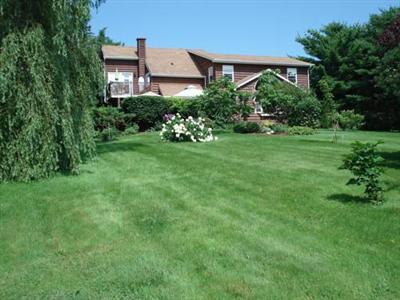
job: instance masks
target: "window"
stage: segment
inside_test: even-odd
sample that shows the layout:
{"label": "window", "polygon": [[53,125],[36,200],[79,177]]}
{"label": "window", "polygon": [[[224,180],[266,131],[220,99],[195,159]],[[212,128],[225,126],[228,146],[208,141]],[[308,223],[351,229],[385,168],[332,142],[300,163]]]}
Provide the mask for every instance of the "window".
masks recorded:
{"label": "window", "polygon": [[292,82],[296,84],[297,84],[297,68],[287,68],[287,79]]}
{"label": "window", "polygon": [[133,73],[127,72],[118,72],[118,70],[115,71],[117,72],[108,72],[107,75],[107,80],[109,84],[110,88],[111,97],[122,97],[120,98],[132,96],[133,92]]}
{"label": "window", "polygon": [[255,113],[259,113],[261,114],[263,113],[263,109],[260,103],[256,102],[255,105]]}
{"label": "window", "polygon": [[208,83],[212,83],[210,82],[214,81],[214,69],[212,66],[208,68]]}
{"label": "window", "polygon": [[223,65],[222,68],[222,75],[227,77],[232,81],[234,81],[234,66],[232,65]]}

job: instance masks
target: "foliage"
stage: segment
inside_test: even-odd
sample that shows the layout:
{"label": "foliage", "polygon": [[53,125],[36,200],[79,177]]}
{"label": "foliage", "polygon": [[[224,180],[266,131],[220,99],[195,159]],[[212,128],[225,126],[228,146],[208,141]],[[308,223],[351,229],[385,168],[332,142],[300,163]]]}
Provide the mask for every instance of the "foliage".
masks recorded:
{"label": "foliage", "polygon": [[289,128],[290,127],[286,124],[278,123],[274,123],[276,124],[272,124],[269,126],[275,133],[279,134],[280,133],[287,133]]}
{"label": "foliage", "polygon": [[106,34],[106,27],[105,27],[101,29],[100,29],[95,39],[98,44],[100,49],[102,45],[111,45],[124,46],[124,43],[117,41],[115,41]]}
{"label": "foliage", "polygon": [[328,128],[332,126],[332,118],[337,110],[332,91],[332,86],[328,78],[325,77],[318,81],[317,91],[316,91],[321,103],[321,116],[320,123],[323,128]]}
{"label": "foliage", "polygon": [[344,130],[353,129],[353,130],[361,128],[364,123],[364,116],[359,114],[355,114],[353,110],[344,110],[346,111],[342,111],[339,115],[339,123],[340,127]]}
{"label": "foliage", "polygon": [[167,104],[166,100],[162,97],[156,96],[139,96],[137,97],[130,97],[125,99],[122,103],[122,108],[124,112],[132,116],[132,122],[136,123],[139,127],[141,131],[146,130],[156,125],[157,122],[161,122],[163,117],[167,112]]}
{"label": "foliage", "polygon": [[399,39],[400,7],[393,7],[371,16],[366,24],[349,25],[340,23],[331,23],[318,30],[309,30],[305,36],[300,37],[296,40],[303,45],[306,52],[309,56],[308,60],[315,65],[311,70],[311,86],[317,90],[318,97],[318,82],[322,79],[329,81],[336,106],[340,110],[353,110],[364,115],[366,122],[366,127],[370,129],[400,129],[400,94],[398,86],[400,85],[400,46]]}
{"label": "foliage", "polygon": [[126,128],[124,131],[124,135],[132,135],[138,133],[139,129],[139,126],[136,124],[131,124],[131,126]]}
{"label": "foliage", "polygon": [[186,99],[175,97],[172,97],[164,99],[167,101],[167,109],[168,113],[173,114],[179,114],[184,117],[188,117],[190,116],[194,117],[198,117],[199,113],[199,103],[197,99]]}
{"label": "foliage", "polygon": [[24,181],[46,177],[58,169],[75,173],[79,171],[79,164],[95,154],[94,134],[91,113],[91,101],[94,101],[102,86],[101,63],[95,46],[88,30],[88,24],[92,2],[88,0],[72,1],[52,0],[34,1],[12,0],[2,0],[0,4],[0,109],[0,180],[20,180]]}
{"label": "foliage", "polygon": [[163,122],[159,121],[157,121],[153,126],[147,129],[147,131],[152,132],[159,131],[163,128],[162,127]]}
{"label": "foliage", "polygon": [[292,112],[289,114],[288,123],[291,126],[303,126],[310,127],[314,128],[320,125],[319,121],[321,113],[321,106],[319,101],[313,95],[305,93],[294,105]]}
{"label": "foliage", "polygon": [[164,140],[174,142],[207,142],[212,141],[218,139],[212,135],[212,128],[207,128],[204,124],[204,119],[200,117],[197,120],[190,116],[186,119],[182,118],[179,114],[172,116],[162,125],[162,129],[160,133],[161,139]]}
{"label": "foliage", "polygon": [[198,98],[200,111],[201,113],[214,121],[219,125],[229,123],[233,121],[235,115],[239,112],[239,108],[237,102],[240,92],[236,90],[235,84],[229,79],[225,77],[221,77],[221,78],[212,82],[205,90],[203,95]]}
{"label": "foliage", "polygon": [[253,111],[253,107],[250,105],[249,104],[252,98],[253,98],[253,94],[249,92],[243,91],[238,93],[237,102],[237,113],[240,119],[246,119]]}
{"label": "foliage", "polygon": [[378,165],[383,159],[377,152],[377,146],[382,142],[372,143],[362,143],[357,141],[352,144],[352,152],[344,157],[343,165],[339,168],[349,170],[353,173],[354,177],[349,180],[347,184],[361,185],[365,185],[365,193],[368,200],[374,203],[378,203],[382,201],[382,186],[379,178],[382,173],[382,169]]}
{"label": "foliage", "polygon": [[292,106],[293,98],[285,92],[287,87],[283,84],[270,72],[264,72],[260,77],[258,82],[256,95],[256,99],[259,104],[263,107],[264,111],[273,114],[280,121],[284,121],[288,119]]}
{"label": "foliage", "polygon": [[248,133],[257,133],[261,131],[261,128],[259,124],[255,122],[251,122],[241,121],[234,125],[233,130],[236,133],[243,133],[241,134]]}
{"label": "foliage", "polygon": [[258,103],[262,105],[264,111],[273,114],[277,118],[279,122],[288,122],[289,125],[294,126],[306,126],[315,127],[319,125],[319,121],[321,110],[320,102],[310,93],[280,80],[271,72],[264,72],[260,77],[258,84],[256,98]]}
{"label": "foliage", "polygon": [[126,121],[129,118],[121,110],[115,107],[107,106],[103,106],[101,107],[97,107],[93,109],[93,118],[95,130],[100,131],[110,127],[113,127],[123,132],[127,126]]}
{"label": "foliage", "polygon": [[[54,100],[52,86],[47,84],[51,80],[48,56],[44,55],[45,50],[43,46],[44,34],[41,28],[14,34],[10,34],[2,41],[3,49],[0,53],[0,169],[0,180],[11,180],[15,179],[26,180],[48,176],[59,168],[58,159],[57,130],[55,126],[58,120],[56,109],[56,104]],[[21,65],[27,71],[21,73]]]}
{"label": "foliage", "polygon": [[288,135],[312,135],[316,132],[315,131],[313,128],[302,126],[292,126],[294,127],[289,127],[287,131]]}
{"label": "foliage", "polygon": [[117,139],[118,135],[119,135],[119,131],[114,127],[110,127],[106,128],[102,131],[99,134],[99,138],[100,136],[101,141],[106,142],[112,141]]}

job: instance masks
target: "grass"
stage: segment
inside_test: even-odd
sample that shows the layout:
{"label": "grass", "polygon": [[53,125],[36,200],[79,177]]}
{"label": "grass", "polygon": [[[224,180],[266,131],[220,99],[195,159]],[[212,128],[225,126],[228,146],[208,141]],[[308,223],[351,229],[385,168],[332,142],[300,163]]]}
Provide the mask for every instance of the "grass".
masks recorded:
{"label": "grass", "polygon": [[[98,159],[83,167],[80,176],[60,176],[36,183],[12,183],[0,185],[0,299],[236,299],[400,299],[400,133],[342,132],[338,144],[330,144],[331,132],[322,131],[315,135],[304,137],[244,135],[220,132],[218,142],[202,144],[184,143],[162,143],[156,134],[143,134],[125,137],[115,142],[98,145]],[[338,170],[343,154],[349,152],[352,140],[375,141],[380,139],[385,142],[380,148],[384,158],[385,203],[379,207],[362,202],[362,188],[345,185],[350,175],[347,171]]]}

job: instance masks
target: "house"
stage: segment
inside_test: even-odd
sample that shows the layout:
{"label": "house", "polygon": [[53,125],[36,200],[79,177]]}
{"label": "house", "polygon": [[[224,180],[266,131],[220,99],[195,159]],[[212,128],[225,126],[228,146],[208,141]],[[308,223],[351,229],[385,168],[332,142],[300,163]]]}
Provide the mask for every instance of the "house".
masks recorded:
{"label": "house", "polygon": [[[103,45],[102,51],[105,74],[108,85],[108,100],[115,101],[116,99],[120,100],[126,97],[144,94],[167,96],[192,95],[199,95],[210,82],[223,76],[229,77],[240,90],[255,91],[259,76],[266,70],[280,70],[277,77],[291,84],[308,89],[309,85],[309,69],[312,64],[295,59],[286,57],[257,56],[247,55],[218,54],[196,49],[168,48],[154,48],[146,47],[146,38],[137,38],[137,47]],[[256,108],[256,112],[261,113],[260,108]]]}

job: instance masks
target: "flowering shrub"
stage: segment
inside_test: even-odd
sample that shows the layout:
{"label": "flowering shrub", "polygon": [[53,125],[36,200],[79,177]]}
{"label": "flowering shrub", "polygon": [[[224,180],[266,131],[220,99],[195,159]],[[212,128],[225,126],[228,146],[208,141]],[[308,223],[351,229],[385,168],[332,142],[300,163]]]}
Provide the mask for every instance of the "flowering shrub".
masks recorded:
{"label": "flowering shrub", "polygon": [[165,140],[177,142],[189,141],[194,142],[207,142],[217,140],[217,137],[214,137],[212,133],[212,128],[205,127],[203,118],[194,119],[194,118],[190,116],[186,119],[182,118],[179,114],[173,115],[169,114],[164,116],[165,123],[162,125],[162,129],[160,135],[162,140]]}

